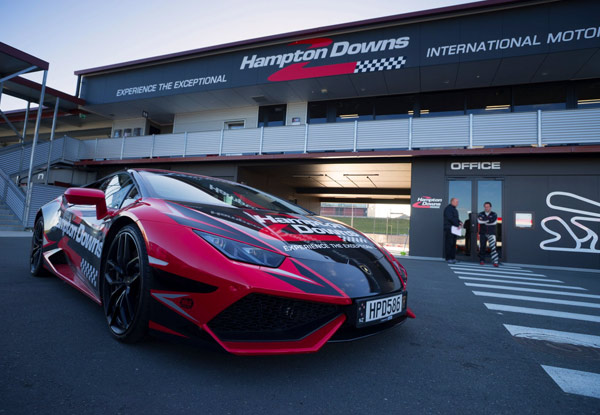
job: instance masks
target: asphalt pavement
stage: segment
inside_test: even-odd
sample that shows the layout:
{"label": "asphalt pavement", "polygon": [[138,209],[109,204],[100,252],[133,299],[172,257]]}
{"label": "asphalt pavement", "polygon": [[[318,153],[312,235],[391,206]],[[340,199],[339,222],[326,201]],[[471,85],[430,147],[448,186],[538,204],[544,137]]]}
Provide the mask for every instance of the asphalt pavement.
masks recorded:
{"label": "asphalt pavement", "polygon": [[0,340],[0,414],[151,414],[160,413],[213,414],[297,413],[320,414],[399,414],[600,413],[600,386],[600,274],[509,266],[497,268],[461,263],[451,267],[442,261],[401,260],[409,272],[408,303],[418,318],[376,336],[352,342],[328,344],[316,354],[266,357],[238,357],[214,350],[182,345],[153,338],[138,345],[125,345],[111,339],[100,307],[56,277],[34,278],[28,272],[29,238],[0,237],[0,317],[4,327]]}

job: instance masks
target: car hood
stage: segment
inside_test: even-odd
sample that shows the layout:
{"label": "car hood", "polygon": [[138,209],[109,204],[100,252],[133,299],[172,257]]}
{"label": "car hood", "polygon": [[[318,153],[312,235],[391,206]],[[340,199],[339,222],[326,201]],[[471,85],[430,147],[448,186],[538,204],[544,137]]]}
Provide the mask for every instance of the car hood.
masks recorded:
{"label": "car hood", "polygon": [[315,215],[303,215],[241,208],[173,202],[167,201],[168,211],[167,215],[181,224],[267,249],[274,250],[285,254],[336,285],[349,296],[354,297],[374,295],[394,291],[401,288],[401,284],[392,266],[377,246],[369,239],[357,231],[339,222]]}

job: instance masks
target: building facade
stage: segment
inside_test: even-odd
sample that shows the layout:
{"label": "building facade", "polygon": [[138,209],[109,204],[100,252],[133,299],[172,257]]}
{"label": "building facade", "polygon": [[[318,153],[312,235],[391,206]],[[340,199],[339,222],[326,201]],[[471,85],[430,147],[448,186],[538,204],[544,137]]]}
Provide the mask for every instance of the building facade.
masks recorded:
{"label": "building facade", "polygon": [[600,3],[588,0],[556,1],[493,0],[302,31],[78,71],[78,97],[86,101],[81,109],[111,122],[110,137],[78,141],[74,159],[76,166],[103,174],[127,166],[148,166],[189,171],[237,180],[270,191],[316,211],[321,203],[402,203],[411,205],[410,255],[442,258],[442,212],[451,197],[459,197],[461,219],[472,226],[458,242],[462,260],[476,259],[477,231],[472,214],[483,209],[482,203],[489,200],[502,220],[498,227],[501,261],[600,269]]}

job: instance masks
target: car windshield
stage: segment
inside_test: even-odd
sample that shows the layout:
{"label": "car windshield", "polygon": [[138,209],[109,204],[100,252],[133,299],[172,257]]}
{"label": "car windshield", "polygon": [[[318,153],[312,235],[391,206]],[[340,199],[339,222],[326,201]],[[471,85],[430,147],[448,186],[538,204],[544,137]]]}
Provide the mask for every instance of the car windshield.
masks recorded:
{"label": "car windshield", "polygon": [[228,181],[203,176],[174,172],[139,171],[149,189],[151,196],[162,199],[186,203],[203,204],[274,211],[282,213],[292,213],[306,215],[312,213],[294,204],[269,194],[247,186]]}

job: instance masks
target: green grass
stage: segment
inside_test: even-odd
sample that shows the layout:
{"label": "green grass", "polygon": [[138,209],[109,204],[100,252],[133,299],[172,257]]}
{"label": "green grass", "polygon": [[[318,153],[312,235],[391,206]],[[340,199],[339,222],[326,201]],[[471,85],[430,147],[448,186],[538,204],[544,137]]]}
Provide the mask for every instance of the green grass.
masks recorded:
{"label": "green grass", "polygon": [[[390,234],[394,235],[405,234],[409,233],[409,219],[398,219],[376,218],[354,217],[353,224],[354,228],[364,233]],[[350,225],[351,221],[351,217],[339,217],[329,216],[333,219],[338,220],[347,224]],[[386,233],[386,223],[388,228]]]}

